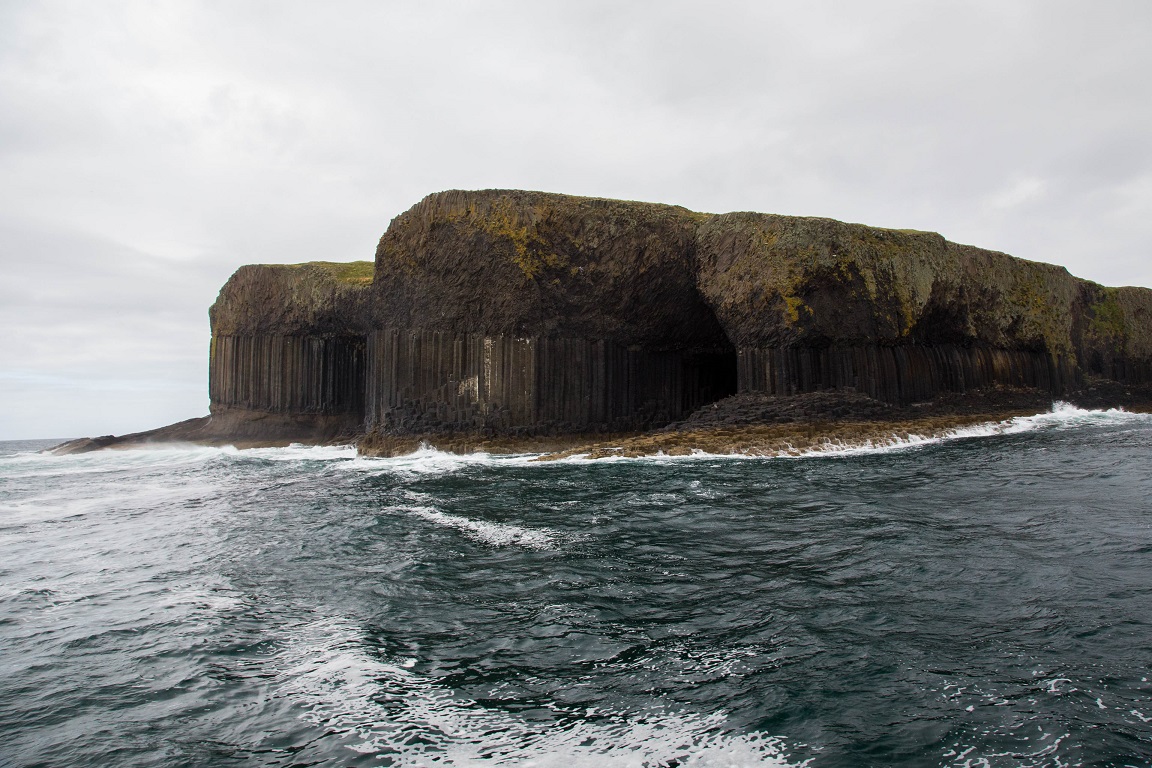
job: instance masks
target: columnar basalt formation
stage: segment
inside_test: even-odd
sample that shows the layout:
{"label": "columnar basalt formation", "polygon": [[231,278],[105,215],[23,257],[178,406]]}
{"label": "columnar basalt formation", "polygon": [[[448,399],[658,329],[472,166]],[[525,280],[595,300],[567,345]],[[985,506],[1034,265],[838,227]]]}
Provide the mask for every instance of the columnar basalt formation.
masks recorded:
{"label": "columnar basalt formation", "polygon": [[479,433],[521,435],[643,430],[681,419],[699,407],[737,392],[785,395],[839,388],[887,402],[905,404],[998,384],[1034,388],[1059,396],[1079,389],[1087,376],[1138,385],[1152,383],[1152,291],[1142,288],[1107,288],[1072,277],[1062,268],[948,242],[935,233],[882,229],[828,220],[749,213],[699,214],[678,207],[530,192],[490,191],[433,194],[394,220],[380,242],[373,265],[322,264],[244,267],[227,283],[212,311],[211,393],[213,420],[237,430],[275,416],[306,432],[308,422],[331,432],[411,434]]}
{"label": "columnar basalt formation", "polygon": [[368,428],[410,430],[488,429],[528,433],[641,429],[666,423],[735,390],[734,349],[697,289],[694,250],[695,214],[676,207],[533,193],[491,192],[434,194],[392,222],[377,248],[375,290],[381,328],[369,335]]}
{"label": "columnar basalt formation", "polygon": [[823,219],[746,214],[713,216],[699,228],[700,285],[739,351],[741,390],[788,394],[840,387],[854,388],[881,400],[905,403],[929,398],[942,391],[963,391],[997,383],[1035,387],[1061,395],[1077,382],[1073,321],[1082,283],[1060,268],[948,242],[934,233],[886,230]]}
{"label": "columnar basalt formation", "polygon": [[253,439],[309,439],[318,434],[329,437],[354,436],[363,429],[365,376],[364,343],[369,327],[372,264],[363,262],[347,264],[317,262],[298,265],[242,266],[227,283],[209,313],[212,327],[209,374],[209,389],[213,420],[218,430]]}

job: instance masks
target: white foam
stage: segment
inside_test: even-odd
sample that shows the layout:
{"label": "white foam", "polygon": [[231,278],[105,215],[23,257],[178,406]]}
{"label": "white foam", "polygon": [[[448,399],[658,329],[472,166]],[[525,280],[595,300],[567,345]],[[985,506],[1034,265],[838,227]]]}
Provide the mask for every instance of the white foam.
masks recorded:
{"label": "white foam", "polygon": [[548,528],[534,529],[508,524],[477,520],[457,515],[446,514],[432,507],[422,506],[401,507],[388,508],[394,510],[399,510],[441,526],[452,528],[460,531],[470,538],[492,546],[518,546],[530,549],[543,550],[556,548],[558,533]]}
{"label": "white foam", "polygon": [[1068,738],[1070,734],[1066,732],[1058,735],[1043,732],[1037,740],[1042,745],[1031,751],[1016,750],[1010,751],[985,753],[972,757],[972,753],[978,748],[968,745],[956,745],[943,755],[946,759],[951,758],[946,764],[958,768],[990,768],[994,766],[1007,764],[1024,768],[1070,768],[1081,763],[1068,763],[1057,754],[1064,739]]}
{"label": "white foam", "polygon": [[43,453],[23,453],[0,457],[0,464],[7,479],[19,479],[41,478],[64,475],[100,474],[112,471],[157,468],[176,468],[201,464],[219,457],[223,449],[183,444],[174,444],[161,446],[150,446],[125,450],[105,450],[78,454],[58,455]]}
{"label": "white foam", "polygon": [[1134,413],[1119,409],[1087,410],[1059,401],[1054,403],[1051,411],[1039,414],[952,428],[931,434],[894,434],[858,441],[840,441],[828,439],[819,445],[798,449],[791,445],[777,452],[761,455],[740,453],[718,454],[695,450],[687,455],[667,455],[662,453],[641,457],[612,456],[598,459],[588,459],[586,454],[561,461],[632,462],[653,462],[658,463],[726,459],[792,459],[822,457],[846,457],[907,451],[955,440],[1020,434],[1037,431],[1074,429],[1095,426],[1145,425],[1152,424],[1152,414]]}
{"label": "white foam", "polygon": [[225,450],[235,455],[250,456],[275,461],[346,461],[358,458],[356,445],[314,445],[292,444],[286,447],[268,448],[255,448],[239,449],[229,446]]}
{"label": "white foam", "polygon": [[1131,412],[1120,409],[1091,410],[1079,408],[1066,402],[1056,401],[1050,411],[1032,416],[1013,418],[1006,423],[1010,426],[1004,431],[1009,434],[1040,429],[1072,429],[1087,426],[1095,426],[1152,424],[1152,414]]}
{"label": "white foam", "polygon": [[198,463],[221,456],[252,457],[275,461],[325,461],[342,470],[381,474],[426,475],[448,474],[472,467],[491,466],[544,468],[560,465],[625,462],[664,463],[725,459],[765,459],[840,456],[846,457],[915,449],[957,439],[990,437],[1046,430],[1061,430],[1095,426],[1152,425],[1152,414],[1134,413],[1119,409],[1087,410],[1059,401],[1046,413],[954,428],[932,434],[894,434],[861,441],[826,441],[821,445],[799,449],[791,446],[769,455],[718,454],[695,450],[686,455],[657,454],[639,457],[611,456],[589,459],[587,454],[578,454],[550,461],[537,461],[541,453],[493,454],[482,452],[458,455],[424,445],[410,454],[388,458],[358,456],[356,447],[351,445],[323,446],[292,445],[287,447],[237,449],[231,446],[207,447],[184,444],[142,446],[127,450],[100,451],[65,456],[25,453],[0,457],[1,462],[18,471],[8,476],[20,476],[20,469],[32,476],[57,473],[64,466],[70,473],[101,472],[116,466],[134,467],[146,464],[177,465]]}
{"label": "white foam", "polygon": [[370,457],[358,456],[339,465],[339,469],[378,476],[388,476],[392,475],[409,476],[438,475],[449,474],[473,467],[488,466],[533,466],[533,460],[541,454],[500,454],[496,455],[480,452],[465,454],[456,454],[421,445],[419,449],[411,453],[393,457]]}
{"label": "white foam", "polygon": [[380,660],[366,652],[360,631],[345,621],[323,620],[297,628],[276,659],[278,692],[293,699],[304,711],[303,718],[343,737],[353,751],[386,757],[398,766],[469,766],[481,763],[518,766],[578,768],[582,766],[651,766],[672,763],[684,766],[788,766],[783,739],[758,733],[738,734],[727,732],[724,712],[704,714],[656,709],[641,713],[585,712],[596,720],[569,717],[560,722],[532,722],[508,711],[489,709],[414,673],[406,661]]}

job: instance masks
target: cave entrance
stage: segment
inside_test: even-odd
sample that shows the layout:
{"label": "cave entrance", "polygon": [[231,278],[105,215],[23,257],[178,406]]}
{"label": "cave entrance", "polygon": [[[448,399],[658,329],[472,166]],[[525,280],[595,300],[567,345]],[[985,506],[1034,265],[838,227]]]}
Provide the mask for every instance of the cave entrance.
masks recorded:
{"label": "cave entrance", "polygon": [[683,354],[682,371],[683,392],[682,413],[686,416],[704,406],[737,393],[737,352],[731,344],[727,344],[721,349]]}

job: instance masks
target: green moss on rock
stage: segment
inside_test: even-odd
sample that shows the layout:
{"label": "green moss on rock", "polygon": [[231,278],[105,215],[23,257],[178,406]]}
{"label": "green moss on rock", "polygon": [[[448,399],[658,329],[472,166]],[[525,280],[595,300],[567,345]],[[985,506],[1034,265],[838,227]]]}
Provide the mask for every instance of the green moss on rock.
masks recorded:
{"label": "green moss on rock", "polygon": [[374,263],[362,262],[310,262],[298,264],[248,265],[237,270],[221,290],[216,302],[209,311],[214,335],[353,335],[366,333],[371,324],[372,309],[368,291],[373,281]]}
{"label": "green moss on rock", "polygon": [[361,285],[371,283],[374,275],[375,265],[373,261],[335,262],[315,261],[293,265],[286,265],[295,269],[312,268],[324,270],[334,279],[340,282]]}

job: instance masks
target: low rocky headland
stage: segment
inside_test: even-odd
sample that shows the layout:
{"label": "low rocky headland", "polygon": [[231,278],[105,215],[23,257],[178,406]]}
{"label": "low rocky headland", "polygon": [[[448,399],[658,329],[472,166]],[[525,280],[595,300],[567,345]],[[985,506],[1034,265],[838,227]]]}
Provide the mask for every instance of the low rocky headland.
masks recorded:
{"label": "low rocky headland", "polygon": [[53,450],[64,453],[180,442],[214,445],[356,444],[364,455],[397,456],[425,444],[454,452],[532,452],[547,457],[706,453],[772,455],[939,436],[964,426],[1044,412],[1058,400],[1089,408],[1152,409],[1152,289],[1109,288],[1071,276],[1065,269],[947,241],[936,233],[884,229],[817,218],[748,213],[703,214],[672,206],[518,191],[488,190],[432,194],[393,221],[381,239],[373,262],[245,266],[232,275],[211,310],[210,415],[142,433],[74,440]]}

